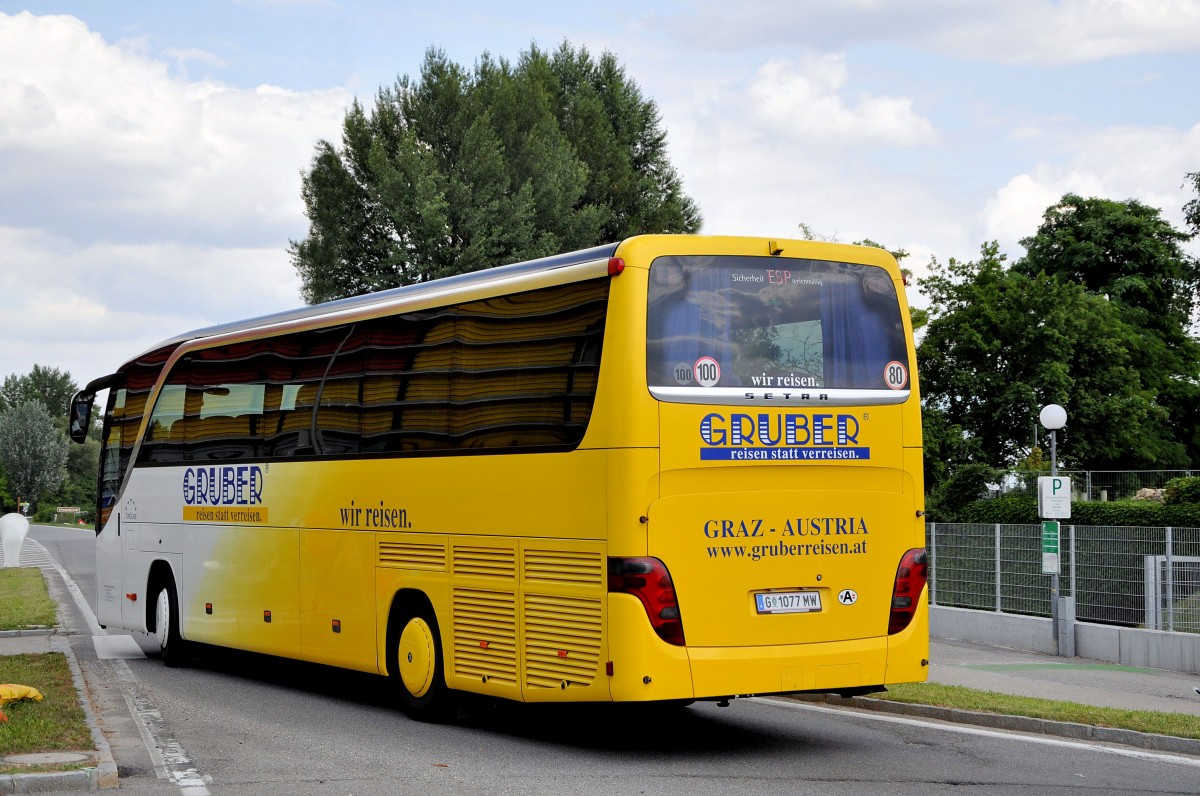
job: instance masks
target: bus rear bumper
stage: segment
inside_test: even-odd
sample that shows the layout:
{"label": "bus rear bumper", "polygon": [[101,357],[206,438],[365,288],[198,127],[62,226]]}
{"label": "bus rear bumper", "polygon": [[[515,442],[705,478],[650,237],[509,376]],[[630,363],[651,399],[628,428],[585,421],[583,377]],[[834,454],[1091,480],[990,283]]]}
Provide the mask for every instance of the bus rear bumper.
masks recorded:
{"label": "bus rear bumper", "polygon": [[740,695],[786,693],[802,691],[833,691],[884,684],[889,643],[885,637],[845,641],[743,648],[688,648],[695,698]]}

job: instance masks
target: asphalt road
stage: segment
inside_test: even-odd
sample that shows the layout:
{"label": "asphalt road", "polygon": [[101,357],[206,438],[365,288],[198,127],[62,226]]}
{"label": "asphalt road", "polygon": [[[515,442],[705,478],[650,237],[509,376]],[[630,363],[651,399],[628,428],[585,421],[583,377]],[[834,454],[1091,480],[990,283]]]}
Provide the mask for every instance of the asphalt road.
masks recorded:
{"label": "asphalt road", "polygon": [[[704,703],[684,709],[649,711],[606,706],[467,705],[455,725],[426,725],[412,722],[392,707],[385,679],[257,655],[210,651],[186,669],[167,669],[154,658],[102,660],[86,632],[71,641],[95,689],[99,717],[121,771],[121,789],[137,793],[442,794],[822,794],[993,794],[1200,793],[1200,760],[886,716],[866,715],[784,700],[737,700],[727,709]],[[32,532],[94,604],[95,582],[90,533],[36,527]]]}

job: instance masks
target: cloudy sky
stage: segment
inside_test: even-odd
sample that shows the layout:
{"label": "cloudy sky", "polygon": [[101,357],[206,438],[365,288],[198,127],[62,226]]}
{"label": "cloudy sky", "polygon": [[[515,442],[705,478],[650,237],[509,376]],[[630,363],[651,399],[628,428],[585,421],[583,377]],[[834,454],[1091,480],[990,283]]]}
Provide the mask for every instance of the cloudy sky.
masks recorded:
{"label": "cloudy sky", "polygon": [[299,182],[319,139],[338,140],[343,113],[355,97],[369,104],[379,88],[418,71],[426,49],[435,46],[468,67],[484,52],[513,60],[532,43],[551,49],[562,42],[613,53],[662,112],[673,162],[705,217],[705,233],[797,236],[799,224],[844,242],[868,237],[910,251],[918,276],[931,256],[971,258],[992,238],[1014,259],[1022,254],[1018,240],[1036,231],[1042,211],[1066,192],[1147,202],[1182,229],[1185,174],[1200,169],[1200,0],[744,0],[734,3],[675,0],[610,0],[603,4],[525,1],[210,0],[203,3],[0,0],[0,376],[27,373],[35,363],[66,370],[82,385],[164,338],[189,329],[299,306],[302,302],[286,246],[307,233]]}

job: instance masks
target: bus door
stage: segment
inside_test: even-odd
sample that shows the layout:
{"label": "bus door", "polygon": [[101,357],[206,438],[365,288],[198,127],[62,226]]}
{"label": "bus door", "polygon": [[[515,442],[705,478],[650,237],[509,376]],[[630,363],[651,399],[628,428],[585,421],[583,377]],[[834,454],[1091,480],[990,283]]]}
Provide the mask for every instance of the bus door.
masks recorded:
{"label": "bus door", "polygon": [[[96,519],[97,609],[97,620],[101,626],[141,627],[144,619],[144,602],[126,599],[125,577],[129,536],[133,528],[118,502],[129,460],[130,447],[123,438],[137,430],[125,431],[126,390],[122,387],[110,391],[105,415],[99,471]],[[138,592],[143,601],[146,597],[140,594],[143,584],[128,590]]]}

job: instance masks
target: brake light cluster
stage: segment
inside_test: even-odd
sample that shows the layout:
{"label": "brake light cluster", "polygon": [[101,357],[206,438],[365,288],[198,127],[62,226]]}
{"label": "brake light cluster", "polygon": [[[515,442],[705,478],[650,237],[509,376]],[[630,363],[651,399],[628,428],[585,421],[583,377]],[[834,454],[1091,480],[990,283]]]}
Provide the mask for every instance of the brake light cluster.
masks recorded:
{"label": "brake light cluster", "polygon": [[642,603],[653,628],[661,639],[673,645],[683,646],[685,641],[681,615],[672,578],[663,562],[654,557],[623,558],[611,557],[608,561],[608,592],[613,593],[624,593],[636,596]]}
{"label": "brake light cluster", "polygon": [[909,626],[915,614],[921,594],[926,585],[928,576],[928,554],[924,548],[909,549],[903,556],[896,572],[889,619],[888,635],[899,633]]}

